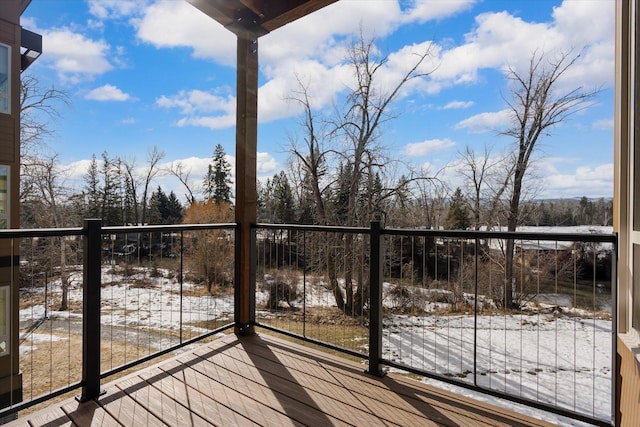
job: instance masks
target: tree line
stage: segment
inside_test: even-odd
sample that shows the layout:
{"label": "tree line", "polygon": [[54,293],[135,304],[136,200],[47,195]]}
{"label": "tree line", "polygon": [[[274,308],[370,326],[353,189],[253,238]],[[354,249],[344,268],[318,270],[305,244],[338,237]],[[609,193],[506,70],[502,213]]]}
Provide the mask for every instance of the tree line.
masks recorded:
{"label": "tree line", "polygon": [[[373,41],[361,38],[346,49],[345,64],[352,70],[353,82],[346,86],[343,102],[330,111],[315,109],[312,83],[299,76],[297,89],[289,98],[300,109],[299,130],[289,141],[289,167],[258,185],[258,217],[261,222],[356,226],[368,226],[373,219],[394,227],[467,229],[504,229],[514,232],[519,225],[610,224],[611,203],[603,199],[593,201],[583,197],[577,204],[572,201],[534,201],[535,180],[532,171],[537,145],[568,117],[588,106],[600,89],[574,88],[562,91],[558,83],[579,58],[579,54],[533,52],[527,67],[522,71],[508,66],[505,73],[508,95],[504,97],[509,116],[503,127],[495,130],[496,135],[507,142],[503,151],[494,153],[489,145],[479,149],[466,146],[454,168],[464,183],[453,190],[441,176],[443,171],[432,172],[395,158],[383,143],[386,127],[395,119],[394,104],[411,85],[430,75],[436,68],[430,46],[416,52],[403,73],[390,80],[384,71],[389,59],[381,55]],[[233,209],[231,169],[222,146],[217,144],[200,191],[190,176],[190,170],[177,161],[164,171],[159,166],[165,154],[156,147],[149,151],[144,165],[138,167],[135,160],[110,156],[105,150],[99,162],[94,155],[86,172],[82,189],[73,191],[64,185],[64,175],[55,155],[43,155],[44,150],[34,149],[46,135],[45,129],[36,126],[31,138],[23,138],[22,144],[31,144],[23,151],[34,155],[22,166],[22,227],[31,227],[76,225],[84,217],[102,218],[105,225],[152,224],[179,223],[188,219],[209,222],[227,222]],[[359,272],[365,269],[362,243],[351,234],[335,235],[328,246],[340,247],[340,253],[328,251],[322,255],[326,279],[340,309],[350,314],[361,314],[367,305],[368,285]],[[512,306],[511,284],[515,279],[513,242],[508,240],[504,252],[504,305]],[[187,202],[182,206],[173,190],[167,194],[153,183],[161,172],[171,174],[183,185]],[[43,92],[42,99],[46,106],[52,100],[66,100],[64,92]],[[23,99],[23,117],[32,117],[37,108]],[[354,259],[353,263],[339,264],[338,259]]]}

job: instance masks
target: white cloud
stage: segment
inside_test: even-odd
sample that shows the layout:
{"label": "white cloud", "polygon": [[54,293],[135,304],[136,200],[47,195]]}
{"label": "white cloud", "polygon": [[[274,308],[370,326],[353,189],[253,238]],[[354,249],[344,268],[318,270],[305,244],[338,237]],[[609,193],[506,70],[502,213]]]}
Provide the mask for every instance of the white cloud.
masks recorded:
{"label": "white cloud", "polygon": [[264,152],[258,152],[256,161],[257,163],[257,171],[258,175],[266,176],[270,176],[274,174],[279,171],[280,166],[277,161],[270,153]]}
{"label": "white cloud", "polygon": [[496,112],[489,112],[477,114],[461,121],[454,127],[457,129],[465,129],[471,133],[484,133],[496,130],[509,122],[510,118],[510,110],[506,109]]}
{"label": "white cloud", "polygon": [[117,87],[112,85],[106,84],[106,85],[96,88],[92,90],[85,95],[85,98],[90,100],[105,101],[128,101],[134,99],[128,94],[123,92]]}
{"label": "white cloud", "polygon": [[179,108],[182,114],[191,114],[205,112],[212,112],[216,111],[235,112],[235,97],[229,94],[222,96],[213,93],[200,90],[192,90],[190,91],[181,91],[177,94],[169,97],[163,95],[155,101],[158,106],[166,108]]}
{"label": "white cloud", "polygon": [[465,35],[465,43],[448,49],[442,49],[438,58],[440,66],[433,75],[431,84],[438,89],[459,84],[477,83],[480,78],[479,71],[484,68],[504,69],[507,64],[519,71],[527,67],[533,51],[552,55],[558,52],[578,54],[584,48],[581,57],[564,77],[574,87],[578,85],[596,87],[613,84],[614,54],[614,3],[607,1],[564,1],[561,6],[554,8],[553,18],[546,22],[528,22],[505,11],[480,14],[475,18],[475,27]]}
{"label": "white cloud", "polygon": [[413,157],[419,157],[433,154],[447,149],[455,146],[456,144],[452,141],[448,139],[433,139],[417,143],[413,143],[407,144],[404,151],[406,155]]}
{"label": "white cloud", "polygon": [[111,47],[104,40],[93,40],[81,34],[73,32],[69,29],[61,28],[43,31],[43,59],[51,64],[51,68],[55,69],[62,80],[74,82],[81,80],[89,79],[113,69],[113,66],[107,59]]}
{"label": "white cloud", "polygon": [[124,125],[132,125],[136,123],[136,119],[132,117],[128,117],[130,118],[126,118],[120,121],[119,124]]}
{"label": "white cloud", "polygon": [[141,19],[134,21],[137,31],[137,35],[141,40],[149,43],[159,48],[187,47],[192,49],[194,57],[199,58],[213,60],[223,65],[235,66],[236,50],[236,37],[221,25],[185,1],[161,0],[146,8]]}
{"label": "white cloud", "polygon": [[469,108],[474,105],[474,101],[452,101],[448,103],[443,107],[441,107],[445,110],[452,109],[464,109]]}
{"label": "white cloud", "polygon": [[181,91],[177,94],[172,96],[162,96],[156,100],[156,105],[163,108],[177,108],[184,117],[177,121],[178,126],[199,126],[211,129],[219,129],[231,127],[235,124],[236,112],[236,98],[228,93],[221,95],[200,90],[194,90],[190,91]]}
{"label": "white cloud", "polygon": [[614,119],[612,118],[610,119],[604,119],[593,122],[592,126],[594,129],[607,130],[612,130],[614,127]]}
{"label": "white cloud", "polygon": [[141,10],[148,2],[147,0],[88,0],[89,9],[89,13],[99,19],[115,19],[130,16]]}
{"label": "white cloud", "polygon": [[186,126],[193,126],[204,127],[212,130],[228,128],[234,126],[236,117],[235,114],[226,114],[228,115],[214,116],[200,116],[183,118],[177,121],[177,125],[181,127]]}
{"label": "white cloud", "polygon": [[84,159],[86,160],[81,160],[70,163],[69,165],[63,166],[64,169],[67,173],[67,177],[73,181],[80,182],[87,173],[88,170],[91,163],[91,159]]}
{"label": "white cloud", "polygon": [[611,197],[613,193],[613,164],[609,163],[595,166],[581,166],[575,169],[574,173],[557,173],[549,175],[544,178],[545,196],[564,197],[586,196],[589,197]]}
{"label": "white cloud", "polygon": [[463,11],[470,9],[477,1],[475,0],[450,0],[446,1],[438,0],[415,0],[414,5],[406,11],[404,13],[404,22],[416,22],[423,23],[430,20],[438,20],[446,18]]}
{"label": "white cloud", "polygon": [[[506,64],[517,68],[527,64],[533,51],[540,50],[546,52],[567,51],[590,44],[567,76],[574,83],[612,82],[613,56],[612,21],[613,6],[607,2],[588,2],[587,11],[577,11],[578,20],[584,25],[603,15],[603,22],[598,22],[598,30],[593,34],[582,28],[579,35],[569,33],[572,10],[580,7],[583,2],[565,1],[547,22],[528,22],[507,12],[487,13],[476,16],[475,25],[466,35],[463,44],[451,48],[431,42],[427,37],[388,53],[388,61],[380,72],[380,89],[391,86],[415,59],[415,53],[430,48],[434,57],[426,61],[421,71],[434,73],[427,78],[411,80],[404,88],[399,98],[409,94],[435,94],[450,86],[475,84],[481,81],[481,70],[485,68],[503,70]],[[264,122],[294,116],[301,110],[287,100],[298,87],[297,78],[320,89],[309,89],[315,108],[325,108],[335,101],[339,93],[352,83],[352,73],[344,61],[346,44],[362,30],[366,38],[374,35],[384,45],[384,38],[406,23],[442,19],[470,9],[476,1],[472,0],[447,1],[433,0],[418,0],[414,2],[384,1],[367,2],[367,8],[359,1],[342,0],[287,25],[259,39],[261,71],[266,78],[260,88],[259,121]],[[146,8],[141,19],[135,21],[139,38],[158,47],[186,47],[192,49],[194,57],[210,59],[224,65],[235,66],[235,36],[187,2],[160,0]],[[220,117],[201,116],[186,118],[181,123],[215,127],[231,124],[231,113]],[[443,108],[468,108],[473,102],[454,101]]]}

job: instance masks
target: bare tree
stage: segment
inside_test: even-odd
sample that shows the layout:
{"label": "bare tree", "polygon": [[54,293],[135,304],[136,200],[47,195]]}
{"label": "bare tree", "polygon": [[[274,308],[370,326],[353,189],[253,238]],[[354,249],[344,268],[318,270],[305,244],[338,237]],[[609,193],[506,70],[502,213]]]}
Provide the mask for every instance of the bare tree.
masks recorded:
{"label": "bare tree", "polygon": [[[141,224],[145,224],[146,222],[149,188],[152,181],[160,171],[158,167],[159,162],[164,158],[165,153],[155,145],[147,154],[147,165],[143,172],[143,176],[139,176],[135,164],[135,158],[131,160],[123,160],[125,171],[127,175],[128,189],[132,197],[136,220]],[[142,194],[138,195],[138,188],[142,185]]]}
{"label": "bare tree", "polygon": [[196,200],[193,187],[193,186],[197,184],[192,184],[190,181],[191,168],[187,169],[184,164],[180,161],[176,161],[171,163],[169,167],[166,170],[167,173],[176,177],[185,188],[186,192],[185,197],[187,198],[189,205],[193,204]]}
{"label": "bare tree", "polygon": [[[302,84],[296,100],[304,109],[304,145],[292,147],[291,152],[304,167],[315,201],[318,220],[321,224],[328,224],[333,219],[328,208],[326,195],[330,189],[338,193],[340,201],[335,218],[343,225],[352,226],[366,224],[377,214],[369,209],[377,204],[369,197],[373,188],[382,190],[377,174],[383,172],[386,161],[382,156],[382,148],[377,144],[383,124],[394,118],[388,110],[393,101],[397,99],[403,87],[410,81],[430,74],[421,71],[423,64],[430,55],[430,49],[415,55],[415,59],[406,72],[386,89],[379,82],[385,70],[386,58],[376,58],[374,40],[367,41],[362,37],[348,49],[348,62],[353,71],[354,81],[345,99],[344,108],[336,110],[336,118],[328,121],[317,119],[311,103],[309,93]],[[365,257],[353,256],[358,249],[353,234],[339,236],[342,240],[340,259],[350,260],[336,267],[336,254],[327,254],[329,283],[339,308],[348,314],[360,315],[368,299],[368,284],[362,275],[365,267],[357,263]],[[339,285],[337,268],[342,268],[344,275],[344,293]],[[331,178],[328,173],[328,166],[338,166],[339,173]]]}
{"label": "bare tree", "polygon": [[20,143],[21,169],[21,189],[20,200],[24,199],[28,193],[34,189],[29,178],[33,174],[29,172],[29,168],[39,163],[39,157],[49,149],[44,140],[52,135],[51,122],[60,116],[59,106],[63,105],[67,106],[70,102],[67,93],[54,87],[44,88],[40,85],[40,81],[33,75],[27,73],[21,75],[20,96]]}
{"label": "bare tree", "polygon": [[482,214],[483,210],[483,200],[489,200],[495,197],[500,198],[502,192],[498,191],[492,198],[488,193],[490,186],[490,182],[495,176],[496,170],[496,165],[500,163],[500,159],[492,159],[491,154],[491,149],[487,146],[485,146],[481,155],[479,155],[471,148],[467,146],[461,156],[461,162],[456,170],[464,177],[466,190],[471,196],[470,204],[473,220],[473,226],[475,230],[479,230],[483,222]]}
{"label": "bare tree", "polygon": [[[33,226],[42,227],[60,227],[69,226],[70,215],[65,209],[64,204],[69,195],[64,181],[65,171],[60,166],[56,154],[48,157],[35,158],[28,171],[30,173],[29,180],[32,184],[33,190],[29,198],[25,200],[26,204],[32,212],[36,222]],[[48,265],[51,270],[59,273],[62,291],[61,302],[59,310],[64,311],[68,309],[69,272],[67,264],[68,253],[71,249],[65,237],[52,237],[46,246],[42,248],[42,253],[48,259],[42,265]]]}
{"label": "bare tree", "polygon": [[[524,73],[520,73],[510,66],[507,75],[510,85],[510,99],[506,100],[510,114],[510,126],[500,133],[514,140],[513,158],[508,179],[509,194],[508,198],[507,231],[515,231],[519,221],[524,179],[528,172],[534,151],[542,138],[549,135],[552,128],[565,120],[571,115],[588,106],[591,99],[598,93],[599,89],[587,91],[580,87],[566,91],[560,91],[559,85],[561,78],[578,59],[579,55],[560,54],[553,58],[534,52],[531,57],[528,68]],[[508,239],[506,247],[504,301],[505,306],[513,306],[512,283],[513,279],[514,241]]]}

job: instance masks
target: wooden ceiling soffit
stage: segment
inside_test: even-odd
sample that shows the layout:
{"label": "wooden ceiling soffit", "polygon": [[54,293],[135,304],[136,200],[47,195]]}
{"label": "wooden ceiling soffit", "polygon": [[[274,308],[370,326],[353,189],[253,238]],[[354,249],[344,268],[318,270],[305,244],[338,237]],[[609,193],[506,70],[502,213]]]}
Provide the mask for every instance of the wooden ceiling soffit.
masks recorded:
{"label": "wooden ceiling soffit", "polygon": [[247,37],[259,37],[337,1],[338,0],[185,0],[207,15],[212,18],[237,35]]}

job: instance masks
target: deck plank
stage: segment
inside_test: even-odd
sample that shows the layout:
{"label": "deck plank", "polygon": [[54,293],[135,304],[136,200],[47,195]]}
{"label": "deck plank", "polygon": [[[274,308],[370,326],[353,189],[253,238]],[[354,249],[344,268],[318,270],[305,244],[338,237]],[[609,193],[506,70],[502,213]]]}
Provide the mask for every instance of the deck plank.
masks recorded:
{"label": "deck plank", "polygon": [[106,412],[102,407],[92,400],[86,402],[80,403],[75,400],[70,400],[61,406],[61,408],[76,426],[119,426],[118,421]]}
{"label": "deck plank", "polygon": [[112,425],[135,426],[145,425],[192,426],[323,426],[469,426],[552,426],[545,422],[447,391],[438,389],[402,376],[391,374],[381,378],[365,373],[366,365],[270,336],[257,334],[249,337],[227,336],[117,380],[105,386],[107,394],[93,401],[80,404],[72,400],[54,404],[49,408],[13,422],[8,426],[71,426]]}
{"label": "deck plank", "polygon": [[20,426],[32,426],[55,427],[66,427],[73,426],[73,423],[61,408],[56,407],[52,408],[47,408],[47,410],[41,410],[35,413],[27,420],[18,420],[11,423],[11,425]]}
{"label": "deck plank", "polygon": [[172,373],[166,372],[155,366],[152,370],[146,371],[139,375],[170,398],[180,402],[196,415],[206,420],[213,425],[220,426],[245,425],[257,425],[256,423],[218,402],[211,397],[204,394],[195,387],[186,383],[184,376],[179,369]]}

